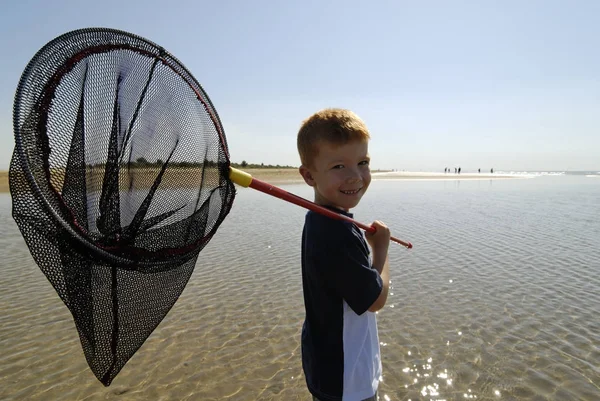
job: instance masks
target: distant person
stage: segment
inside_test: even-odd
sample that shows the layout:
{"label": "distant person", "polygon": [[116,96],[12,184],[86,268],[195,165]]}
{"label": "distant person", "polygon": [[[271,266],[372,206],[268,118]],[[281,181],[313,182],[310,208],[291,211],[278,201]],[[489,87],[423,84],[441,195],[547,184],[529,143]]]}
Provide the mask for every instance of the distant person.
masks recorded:
{"label": "distant person", "polygon": [[447,168],[445,168],[444,171],[444,173],[447,173]]}
{"label": "distant person", "polygon": [[490,171],[491,173],[492,175],[494,171],[492,167]]}
{"label": "distant person", "polygon": [[454,171],[455,169],[455,175],[457,172],[457,168],[455,166]]}
{"label": "distant person", "polygon": [[[301,266],[305,316],[301,337],[301,355],[306,384],[314,400],[376,400],[382,369],[376,314],[386,303],[389,287],[388,247],[390,240],[390,232],[386,225],[378,221],[373,222],[376,232],[365,234],[354,224],[307,211],[302,235]],[[305,182],[314,189],[314,202],[340,215],[352,217],[350,210],[358,205],[371,181],[368,150],[369,132],[363,121],[351,111],[340,109],[326,109],[318,112],[303,122],[297,137],[298,152],[302,163],[300,172]]]}
{"label": "distant person", "polygon": [[481,171],[480,167],[479,169],[478,167],[478,173],[482,172]]}
{"label": "distant person", "polygon": [[459,167],[458,170],[458,174],[462,173],[461,172],[461,167]]}

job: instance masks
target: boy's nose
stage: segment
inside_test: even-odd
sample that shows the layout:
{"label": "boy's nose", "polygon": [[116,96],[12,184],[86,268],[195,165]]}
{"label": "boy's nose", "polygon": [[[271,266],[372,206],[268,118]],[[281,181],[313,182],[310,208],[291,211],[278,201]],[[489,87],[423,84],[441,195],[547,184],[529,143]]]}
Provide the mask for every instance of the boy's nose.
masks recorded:
{"label": "boy's nose", "polygon": [[348,174],[346,178],[346,181],[350,183],[358,182],[362,181],[362,176],[358,170],[354,169],[348,169],[347,172]]}

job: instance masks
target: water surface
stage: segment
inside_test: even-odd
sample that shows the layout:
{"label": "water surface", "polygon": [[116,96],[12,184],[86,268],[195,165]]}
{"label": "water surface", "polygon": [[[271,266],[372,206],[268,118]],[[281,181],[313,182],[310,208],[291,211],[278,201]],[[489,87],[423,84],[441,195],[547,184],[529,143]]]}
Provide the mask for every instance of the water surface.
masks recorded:
{"label": "water surface", "polygon": [[[366,223],[376,218],[385,221],[397,236],[416,244],[412,252],[397,246],[390,248],[392,288],[387,305],[378,315],[384,374],[379,393],[382,400],[600,400],[600,261],[599,179],[582,176],[546,176],[528,179],[461,181],[374,181],[354,216]],[[32,259],[10,214],[10,195],[0,194],[0,382],[0,399],[15,400],[257,400],[309,400],[301,368],[299,339],[303,315],[299,244],[305,210],[254,191],[241,188],[231,212],[209,245],[201,252],[195,272],[175,307],[107,389],[100,384],[87,367],[71,316]],[[285,189],[310,198],[310,188],[292,184]]]}

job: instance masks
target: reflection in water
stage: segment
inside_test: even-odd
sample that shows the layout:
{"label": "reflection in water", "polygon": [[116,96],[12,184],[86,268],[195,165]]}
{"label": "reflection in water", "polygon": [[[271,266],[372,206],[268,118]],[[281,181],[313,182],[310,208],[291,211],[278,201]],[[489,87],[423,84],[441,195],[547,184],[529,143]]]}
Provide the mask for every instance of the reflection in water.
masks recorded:
{"label": "reflection in water", "polygon": [[[427,400],[438,401],[447,401],[445,393],[453,392],[452,387],[452,380],[446,368],[442,369],[437,369],[432,366],[433,358],[429,357],[427,360],[413,359],[410,367],[403,368],[402,371],[405,375],[405,382],[404,386],[409,396],[415,396],[419,394],[424,397],[428,396]],[[473,393],[471,398],[477,398]],[[410,350],[407,355],[411,355]]]}

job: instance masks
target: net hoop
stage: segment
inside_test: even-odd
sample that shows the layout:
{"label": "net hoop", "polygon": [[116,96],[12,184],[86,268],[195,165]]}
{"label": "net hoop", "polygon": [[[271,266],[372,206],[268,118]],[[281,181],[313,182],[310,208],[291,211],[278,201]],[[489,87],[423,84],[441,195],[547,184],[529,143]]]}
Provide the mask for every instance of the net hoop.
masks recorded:
{"label": "net hoop", "polygon": [[[61,196],[51,185],[43,189],[33,174],[29,157],[23,145],[21,123],[28,117],[21,114],[23,110],[22,104],[28,100],[34,104],[41,100],[49,108],[56,88],[64,76],[80,61],[89,55],[116,50],[130,50],[158,60],[182,78],[196,94],[198,98],[211,118],[219,134],[227,160],[226,165],[219,165],[220,175],[228,177],[230,156],[222,124],[216,109],[201,85],[183,64],[174,56],[162,47],[147,39],[129,32],[110,28],[93,27],[74,30],[60,35],[43,46],[32,58],[23,71],[17,87],[13,109],[13,125],[15,144],[15,154],[32,191],[45,208],[75,240],[84,246],[91,252],[109,263],[116,263],[125,269],[142,270],[149,268],[153,271],[178,263],[182,263],[198,255],[197,247],[210,240],[218,228],[218,224],[200,241],[187,249],[171,250],[169,259],[150,261],[124,257],[99,246],[77,224],[73,224],[62,217],[50,203],[49,196],[62,203]],[[97,33],[113,36],[115,41],[122,37],[142,42],[157,50],[157,54],[126,44],[101,44],[86,47],[67,58],[48,80],[41,90],[31,91],[29,83],[38,65],[57,50],[64,51],[64,45],[69,38]],[[196,88],[202,91],[202,96]],[[229,203],[228,210],[232,207]]]}

